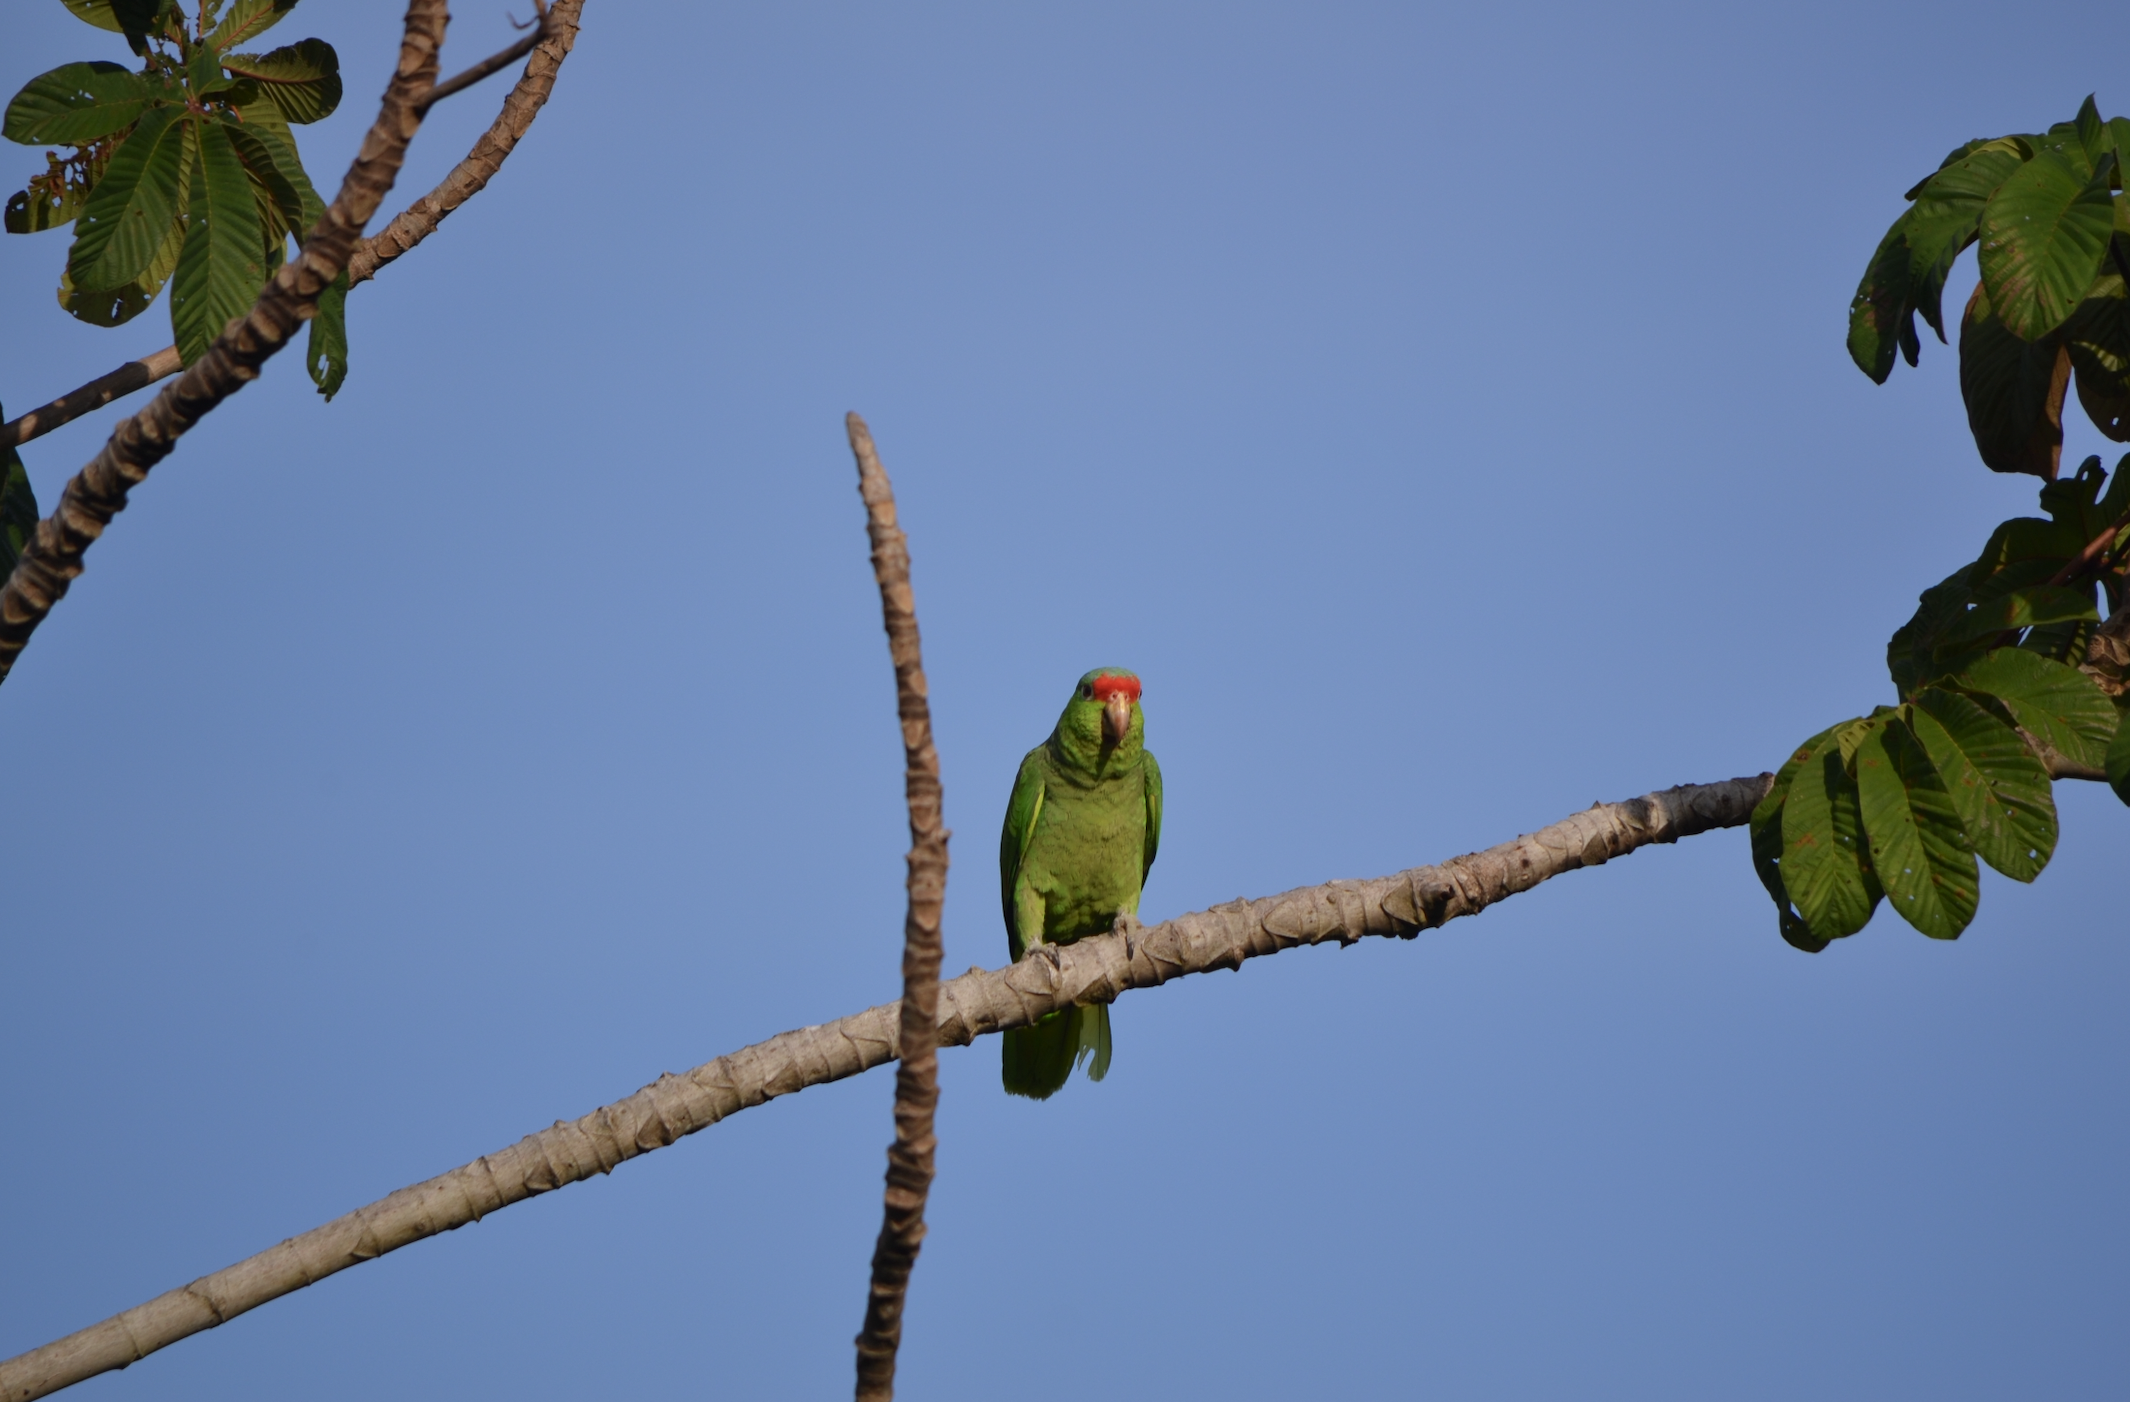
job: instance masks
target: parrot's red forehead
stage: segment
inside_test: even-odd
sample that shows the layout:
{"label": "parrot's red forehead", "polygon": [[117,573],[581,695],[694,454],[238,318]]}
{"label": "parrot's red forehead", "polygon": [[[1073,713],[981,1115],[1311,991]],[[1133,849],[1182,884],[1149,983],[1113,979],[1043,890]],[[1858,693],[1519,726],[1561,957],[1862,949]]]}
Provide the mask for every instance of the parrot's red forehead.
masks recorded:
{"label": "parrot's red forehead", "polygon": [[1105,673],[1094,678],[1091,683],[1093,699],[1105,701],[1116,694],[1136,702],[1141,696],[1142,686],[1140,680],[1130,673]]}

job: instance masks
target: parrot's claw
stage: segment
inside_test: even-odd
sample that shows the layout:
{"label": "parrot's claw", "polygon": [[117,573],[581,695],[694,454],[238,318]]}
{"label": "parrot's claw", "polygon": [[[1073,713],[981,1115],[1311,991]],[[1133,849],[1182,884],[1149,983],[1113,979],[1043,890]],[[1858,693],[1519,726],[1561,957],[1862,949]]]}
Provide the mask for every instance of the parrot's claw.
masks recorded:
{"label": "parrot's claw", "polygon": [[1115,918],[1111,933],[1122,936],[1125,942],[1126,954],[1128,960],[1136,956],[1139,937],[1146,927],[1131,912],[1119,911]]}
{"label": "parrot's claw", "polygon": [[1048,943],[1040,943],[1029,948],[1024,955],[1024,959],[1041,958],[1051,966],[1054,971],[1062,971],[1058,946]]}

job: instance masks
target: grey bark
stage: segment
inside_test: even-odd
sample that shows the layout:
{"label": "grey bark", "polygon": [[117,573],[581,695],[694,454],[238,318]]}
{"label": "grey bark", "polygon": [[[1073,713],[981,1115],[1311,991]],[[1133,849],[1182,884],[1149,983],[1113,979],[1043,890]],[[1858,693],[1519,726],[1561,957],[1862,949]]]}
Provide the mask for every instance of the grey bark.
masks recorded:
{"label": "grey bark", "polygon": [[[123,1313],[0,1364],[0,1402],[28,1402],[147,1354],[343,1270],[533,1196],[603,1173],[766,1100],[855,1075],[897,1059],[902,1011],[899,1000],[821,1025],[786,1032],[678,1075],[667,1074],[625,1099],[526,1137],[514,1145],[410,1187]],[[1336,881],[1255,900],[1239,900],[1152,926],[1133,927],[1044,950],[1002,970],[975,970],[939,985],[938,1043],[963,1046],[979,1036],[1026,1025],[1061,1006],[1110,1001],[1124,993],[1301,946],[1378,936],[1413,937],[1567,872],[1604,863],[1641,847],[1745,823],[1773,780],[1766,774],[1684,787],[1593,808],[1486,851],[1376,879]]]}

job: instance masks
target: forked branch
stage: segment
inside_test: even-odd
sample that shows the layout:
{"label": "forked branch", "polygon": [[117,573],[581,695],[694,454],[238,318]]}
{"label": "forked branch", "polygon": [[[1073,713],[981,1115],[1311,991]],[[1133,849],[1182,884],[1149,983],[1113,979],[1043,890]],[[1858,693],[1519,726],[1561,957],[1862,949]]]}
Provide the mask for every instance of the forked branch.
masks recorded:
{"label": "forked branch", "polygon": [[939,975],[943,954],[941,920],[948,865],[948,831],[944,828],[938,760],[933,740],[906,541],[898,523],[892,489],[863,418],[851,412],[846,423],[868,517],[868,534],[896,682],[897,706],[906,763],[906,793],[910,830],[903,972],[904,990],[898,1017],[899,1058],[894,1109],[895,1137],[888,1151],[883,1224],[876,1243],[863,1326],[857,1338],[857,1402],[886,1402],[891,1399],[907,1288],[925,1233],[924,1212],[935,1168]]}
{"label": "forked branch", "polygon": [[445,218],[485,187],[524,136],[552,92],[559,67],[574,47],[584,0],[556,0],[547,11],[544,24],[523,74],[505,99],[498,117],[459,163],[434,189],[414,202],[359,248],[348,264],[351,285],[364,282],[433,233]]}
{"label": "forked branch", "polygon": [[[903,1022],[901,1004],[892,1002],[822,1025],[783,1033],[678,1075],[668,1074],[623,1100],[539,1132],[501,1151],[405,1189],[119,1315],[0,1364],[0,1402],[26,1402],[114,1368],[343,1270],[533,1196],[603,1173],[768,1099],[856,1075],[897,1058]],[[1601,804],[1515,841],[1443,863],[1368,881],[1336,881],[1253,901],[1238,901],[1134,931],[1089,937],[998,970],[974,970],[939,986],[938,1044],[965,1045],[978,1036],[1022,1026],[1071,1003],[1107,1002],[1124,993],[1301,946],[1379,936],[1409,938],[1572,870],[1604,863],[1641,847],[1745,823],[1773,780],[1766,774],[1711,784],[1682,786],[1619,803]]]}
{"label": "forked branch", "polygon": [[546,36],[549,13],[544,0],[532,0],[537,18],[529,24],[532,32],[501,51],[434,85],[421,107],[424,116],[437,103],[484,80],[527,54]]}

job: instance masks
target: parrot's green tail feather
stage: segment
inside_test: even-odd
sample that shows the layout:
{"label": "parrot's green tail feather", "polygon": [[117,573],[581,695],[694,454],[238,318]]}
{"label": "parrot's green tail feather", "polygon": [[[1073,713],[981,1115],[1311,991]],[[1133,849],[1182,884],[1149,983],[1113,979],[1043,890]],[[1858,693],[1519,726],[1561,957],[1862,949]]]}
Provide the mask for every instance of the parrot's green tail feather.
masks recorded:
{"label": "parrot's green tail feather", "polygon": [[1039,1100],[1047,1098],[1063,1087],[1076,1065],[1091,1058],[1088,1070],[1089,1079],[1100,1081],[1109,1069],[1112,1047],[1108,1008],[1105,1004],[1056,1010],[1026,1028],[1011,1029],[1003,1034],[1002,1081],[1006,1092]]}
{"label": "parrot's green tail feather", "polygon": [[1088,1066],[1088,1079],[1099,1083],[1105,1077],[1110,1065],[1112,1046],[1109,1011],[1107,1003],[1074,1009],[1080,1027],[1080,1048],[1083,1053],[1091,1053],[1092,1059]]}

